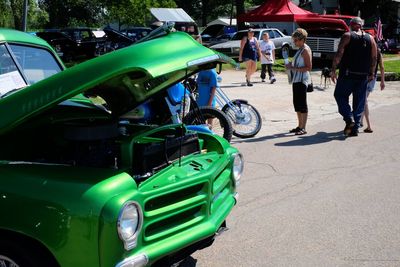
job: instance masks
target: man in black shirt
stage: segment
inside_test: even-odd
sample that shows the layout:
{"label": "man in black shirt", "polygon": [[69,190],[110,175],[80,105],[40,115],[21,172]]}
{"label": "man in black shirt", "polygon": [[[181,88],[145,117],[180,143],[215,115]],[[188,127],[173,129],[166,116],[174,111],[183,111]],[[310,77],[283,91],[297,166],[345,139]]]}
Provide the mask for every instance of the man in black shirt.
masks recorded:
{"label": "man in black shirt", "polygon": [[[364,111],[366,96],[367,83],[374,78],[374,69],[376,65],[377,53],[376,44],[373,37],[361,30],[363,23],[362,18],[356,17],[351,20],[350,25],[351,31],[344,34],[341,38],[336,55],[333,60],[331,74],[331,79],[336,85],[334,94],[338,107],[339,112],[343,117],[346,124],[344,131],[345,136],[357,136],[362,114]],[[353,111],[349,104],[349,96],[353,94]],[[336,76],[336,69],[339,64],[339,77]]]}

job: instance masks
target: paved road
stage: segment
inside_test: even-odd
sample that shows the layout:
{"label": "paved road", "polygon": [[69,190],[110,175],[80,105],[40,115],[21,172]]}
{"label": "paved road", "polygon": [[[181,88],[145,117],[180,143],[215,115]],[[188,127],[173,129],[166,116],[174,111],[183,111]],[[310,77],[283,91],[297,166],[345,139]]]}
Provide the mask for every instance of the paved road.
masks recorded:
{"label": "paved road", "polygon": [[[233,98],[244,98],[256,106],[262,115],[264,124],[260,133],[253,139],[234,139],[233,142],[245,155],[246,167],[239,190],[240,200],[227,222],[230,230],[217,239],[213,246],[196,253],[181,266],[213,267],[260,266],[400,266],[400,82],[388,82],[385,91],[374,91],[370,98],[371,117],[374,134],[360,133],[358,137],[344,138],[342,134],[344,124],[337,113],[333,93],[333,84],[326,89],[321,88],[308,95],[310,112],[307,135],[297,137],[286,132],[296,125],[295,114],[291,105],[291,90],[284,75],[279,75],[276,85],[257,83],[251,88],[240,85],[244,82],[244,71],[227,71],[222,74],[224,91]],[[320,84],[319,73],[313,73],[314,84]]]}

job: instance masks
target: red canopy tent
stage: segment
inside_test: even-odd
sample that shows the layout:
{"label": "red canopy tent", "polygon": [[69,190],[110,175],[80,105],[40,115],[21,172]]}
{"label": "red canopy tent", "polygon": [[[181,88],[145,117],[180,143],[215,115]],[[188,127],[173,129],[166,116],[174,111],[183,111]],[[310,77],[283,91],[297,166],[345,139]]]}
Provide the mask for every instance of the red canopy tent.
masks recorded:
{"label": "red canopy tent", "polygon": [[269,0],[257,8],[244,14],[238,15],[238,20],[241,22],[293,22],[299,19],[314,17],[318,17],[318,14],[310,12],[301,8],[297,6],[289,0]]}

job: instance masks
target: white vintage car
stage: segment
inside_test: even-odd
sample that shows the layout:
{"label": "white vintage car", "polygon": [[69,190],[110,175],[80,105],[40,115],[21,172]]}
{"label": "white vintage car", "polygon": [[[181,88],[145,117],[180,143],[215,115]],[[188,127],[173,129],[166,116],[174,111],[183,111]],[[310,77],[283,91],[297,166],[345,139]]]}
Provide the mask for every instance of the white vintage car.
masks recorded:
{"label": "white vintage car", "polygon": [[[288,54],[292,49],[295,49],[293,42],[292,44],[291,36],[284,35],[281,31],[275,28],[263,28],[257,29],[257,27],[254,31],[254,36],[260,41],[264,32],[268,32],[271,40],[274,42],[276,49],[276,53],[279,54],[281,53],[281,50],[287,50]],[[232,38],[232,39],[226,42],[217,44],[210,47],[210,48],[227,55],[235,59],[238,59],[239,55],[240,46],[240,42],[243,37],[247,35],[247,30],[241,30],[236,33]]]}

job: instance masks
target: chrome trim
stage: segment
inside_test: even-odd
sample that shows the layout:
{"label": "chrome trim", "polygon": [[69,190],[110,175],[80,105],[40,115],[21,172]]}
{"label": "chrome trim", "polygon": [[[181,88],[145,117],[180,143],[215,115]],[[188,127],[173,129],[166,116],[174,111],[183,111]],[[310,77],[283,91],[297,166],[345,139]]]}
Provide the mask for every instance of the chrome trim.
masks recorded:
{"label": "chrome trim", "polygon": [[5,256],[1,255],[0,256],[0,266],[6,266],[19,267],[19,265],[17,264],[11,259]]}
{"label": "chrome trim", "polygon": [[239,193],[237,192],[235,192],[233,196],[235,200],[235,205],[236,205],[239,199]]}
{"label": "chrome trim", "polygon": [[130,264],[128,263],[134,264],[135,259],[139,259],[137,258],[144,256],[145,260],[146,261],[144,265],[133,265],[131,266],[138,267],[145,266],[147,265],[149,261],[149,257],[144,253],[143,253],[136,256],[132,256],[125,259],[121,262],[117,263],[118,264],[114,267],[122,267],[126,264]]}

